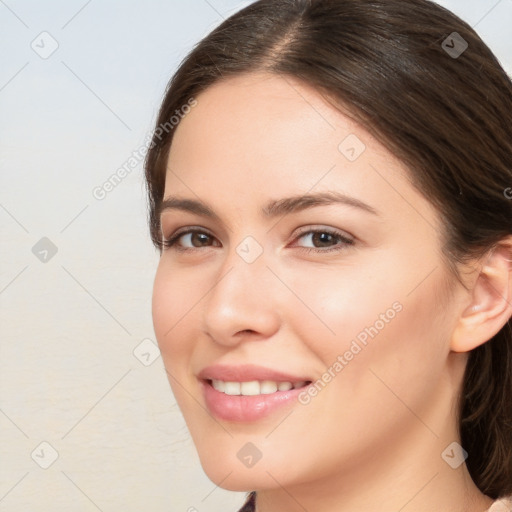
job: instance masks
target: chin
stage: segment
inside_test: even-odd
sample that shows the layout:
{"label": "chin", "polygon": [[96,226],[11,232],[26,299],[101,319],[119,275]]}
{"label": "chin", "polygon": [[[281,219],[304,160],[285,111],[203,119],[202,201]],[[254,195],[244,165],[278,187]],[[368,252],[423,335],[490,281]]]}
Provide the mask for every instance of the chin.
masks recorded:
{"label": "chin", "polygon": [[[269,485],[268,475],[262,475],[254,472],[249,469],[229,468],[225,465],[221,468],[212,463],[212,468],[210,465],[202,464],[203,469],[208,478],[216,485],[226,490],[238,492],[249,492]],[[262,480],[267,480],[266,485]]]}
{"label": "chin", "polygon": [[203,470],[209,479],[216,485],[226,490],[238,492],[246,492],[253,491],[257,489],[266,489],[277,487],[276,481],[269,475],[277,475],[279,471],[274,471],[267,465],[257,463],[252,467],[246,467],[236,458],[222,461],[210,455],[206,455],[200,458]]}

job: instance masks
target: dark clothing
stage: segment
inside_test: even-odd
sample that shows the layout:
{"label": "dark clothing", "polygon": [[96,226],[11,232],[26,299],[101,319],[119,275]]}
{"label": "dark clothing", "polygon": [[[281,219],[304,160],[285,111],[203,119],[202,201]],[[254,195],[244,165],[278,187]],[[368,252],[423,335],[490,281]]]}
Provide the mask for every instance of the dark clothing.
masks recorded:
{"label": "dark clothing", "polygon": [[254,492],[249,493],[246,501],[242,507],[238,512],[255,512],[255,504],[256,492],[252,491]]}

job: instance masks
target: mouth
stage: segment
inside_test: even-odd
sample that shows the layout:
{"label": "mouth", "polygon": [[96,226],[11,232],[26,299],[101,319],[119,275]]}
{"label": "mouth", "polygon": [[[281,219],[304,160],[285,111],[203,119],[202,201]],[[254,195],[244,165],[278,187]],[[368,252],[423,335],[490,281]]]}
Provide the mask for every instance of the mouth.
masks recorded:
{"label": "mouth", "polygon": [[271,381],[267,380],[261,381],[225,381],[217,379],[204,379],[200,381],[203,393],[203,397],[207,410],[215,417],[220,420],[238,423],[245,423],[256,422],[274,414],[286,407],[298,406],[300,394],[304,392],[313,381]]}
{"label": "mouth", "polygon": [[218,379],[206,379],[205,383],[217,391],[226,395],[233,396],[247,396],[270,395],[280,392],[286,392],[291,390],[302,389],[309,385],[313,381],[299,381],[295,382],[287,381],[258,380],[246,381],[226,381]]}
{"label": "mouth", "polygon": [[313,381],[301,372],[289,373],[274,368],[249,364],[235,365],[217,364],[202,369],[197,376],[202,389],[204,402],[211,415],[219,419],[232,422],[256,422],[287,406],[291,407],[299,402],[300,395]]}

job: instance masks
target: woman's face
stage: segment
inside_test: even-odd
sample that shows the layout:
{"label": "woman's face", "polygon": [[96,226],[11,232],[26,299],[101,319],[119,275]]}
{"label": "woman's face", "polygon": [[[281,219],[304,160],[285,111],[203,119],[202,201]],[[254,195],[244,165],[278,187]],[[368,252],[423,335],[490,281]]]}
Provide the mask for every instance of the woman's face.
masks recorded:
{"label": "woman's face", "polygon": [[229,79],[207,89],[177,127],[168,161],[164,199],[169,200],[161,215],[162,237],[175,243],[162,252],[154,284],[153,307],[154,327],[171,386],[196,445],[204,470],[213,481],[232,491],[295,486],[335,477],[351,484],[381,467],[391,469],[391,460],[412,458],[441,460],[441,451],[457,436],[450,408],[463,368],[453,363],[449,347],[458,299],[440,254],[440,219],[431,205],[408,183],[404,166],[367,132],[327,103],[313,90],[297,82],[272,75],[254,74]]}

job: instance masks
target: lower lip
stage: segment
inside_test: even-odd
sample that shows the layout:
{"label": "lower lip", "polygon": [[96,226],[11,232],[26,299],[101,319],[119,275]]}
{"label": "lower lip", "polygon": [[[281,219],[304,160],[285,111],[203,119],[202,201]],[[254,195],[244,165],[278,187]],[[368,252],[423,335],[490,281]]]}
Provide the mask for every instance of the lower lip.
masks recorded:
{"label": "lower lip", "polygon": [[209,381],[201,381],[207,408],[215,417],[221,420],[239,422],[251,422],[259,420],[269,415],[276,410],[288,404],[295,403],[298,399],[298,395],[305,390],[307,386],[301,388],[284,391],[277,391],[271,394],[265,394],[252,396],[234,395],[228,395],[213,388]]}

